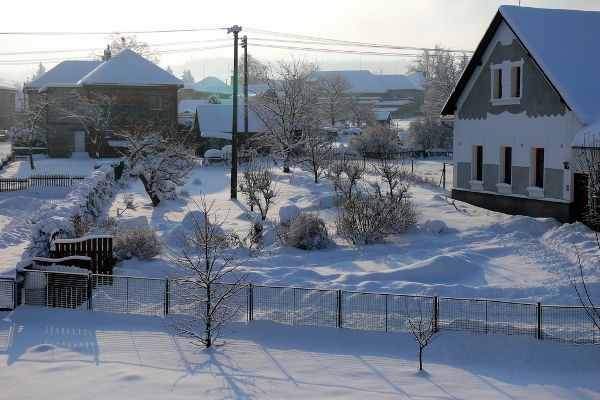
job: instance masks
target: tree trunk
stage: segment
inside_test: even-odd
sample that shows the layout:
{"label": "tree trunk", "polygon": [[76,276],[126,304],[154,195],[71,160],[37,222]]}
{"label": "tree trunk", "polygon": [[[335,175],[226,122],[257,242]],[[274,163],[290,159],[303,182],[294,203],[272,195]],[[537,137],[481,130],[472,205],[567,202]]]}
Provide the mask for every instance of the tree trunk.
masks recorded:
{"label": "tree trunk", "polygon": [[154,192],[150,183],[146,177],[142,174],[138,175],[139,178],[142,182],[144,186],[145,190],[149,196],[152,202],[152,206],[155,207],[159,205],[160,203],[160,199],[156,193]]}
{"label": "tree trunk", "polygon": [[422,354],[423,352],[424,347],[421,345],[420,344],[419,353],[419,370],[423,370]]}
{"label": "tree trunk", "polygon": [[31,146],[29,149],[29,155],[30,167],[33,171],[35,167],[34,168],[33,153]]}

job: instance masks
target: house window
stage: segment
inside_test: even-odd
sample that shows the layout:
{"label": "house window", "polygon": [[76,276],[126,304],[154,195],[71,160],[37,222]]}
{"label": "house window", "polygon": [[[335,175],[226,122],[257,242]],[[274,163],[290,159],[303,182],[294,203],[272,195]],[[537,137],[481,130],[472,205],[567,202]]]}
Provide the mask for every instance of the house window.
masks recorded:
{"label": "house window", "polygon": [[474,159],[473,166],[474,164],[473,173],[473,180],[480,181],[482,181],[483,165],[483,146],[474,146],[473,157],[474,155]]}
{"label": "house window", "polygon": [[159,95],[150,95],[149,98],[149,106],[151,110],[162,110],[163,108],[163,96]]}
{"label": "house window", "polygon": [[522,97],[521,96],[521,66],[514,66],[512,67],[511,68],[511,97],[516,98]]}
{"label": "house window", "polygon": [[519,104],[522,96],[522,84],[523,60],[517,61],[505,61],[500,64],[493,64],[490,66],[491,70],[491,103],[494,105],[502,105]]}
{"label": "house window", "polygon": [[512,171],[512,147],[501,147],[501,173],[500,182],[511,185]]}
{"label": "house window", "polygon": [[494,99],[501,99],[502,97],[502,68],[496,68],[492,69],[492,87],[493,85],[492,92],[493,90],[492,95]]}
{"label": "house window", "polygon": [[539,188],[543,188],[544,180],[544,148],[534,148],[533,153],[533,180],[534,186]]}

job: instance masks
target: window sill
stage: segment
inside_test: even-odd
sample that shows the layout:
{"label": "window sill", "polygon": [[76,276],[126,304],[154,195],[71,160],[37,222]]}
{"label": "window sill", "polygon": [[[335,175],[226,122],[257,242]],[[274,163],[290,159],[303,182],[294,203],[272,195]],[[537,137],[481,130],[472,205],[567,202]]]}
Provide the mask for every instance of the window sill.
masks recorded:
{"label": "window sill", "polygon": [[470,180],[472,181],[469,181],[470,187],[472,191],[483,191],[483,181],[474,180]]}
{"label": "window sill", "polygon": [[512,186],[511,184],[503,183],[498,183],[495,185],[497,188],[497,190],[499,194],[512,194]]}
{"label": "window sill", "polygon": [[500,98],[498,99],[494,98],[490,100],[490,101],[493,106],[508,105],[516,105],[520,104],[521,98],[522,97],[512,97],[508,98]]}
{"label": "window sill", "polygon": [[544,198],[544,190],[543,188],[535,187],[527,187],[526,189],[528,193],[529,197],[536,198]]}

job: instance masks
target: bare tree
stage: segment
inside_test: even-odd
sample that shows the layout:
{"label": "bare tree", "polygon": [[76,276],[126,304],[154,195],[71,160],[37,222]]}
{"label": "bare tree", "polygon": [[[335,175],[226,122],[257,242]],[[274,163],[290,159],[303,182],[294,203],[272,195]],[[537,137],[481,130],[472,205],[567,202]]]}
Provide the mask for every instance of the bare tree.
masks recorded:
{"label": "bare tree", "polygon": [[349,141],[349,147],[365,157],[368,155],[379,160],[394,158],[399,154],[399,147],[396,132],[388,126],[378,124],[380,125],[369,127],[360,135],[351,137]]}
{"label": "bare tree", "polygon": [[[267,66],[258,59],[250,54],[248,54],[248,84],[251,85],[262,83],[267,72]],[[245,67],[242,61],[239,66],[239,75],[238,82],[244,82],[244,69]]]}
{"label": "bare tree", "polygon": [[153,206],[157,206],[162,200],[175,198],[175,187],[185,184],[196,164],[193,147],[188,144],[186,138],[179,135],[175,129],[159,129],[150,125],[139,125],[128,131],[123,131],[118,134],[127,142],[125,158],[130,167],[130,174],[139,178],[142,182],[146,191],[150,198]]}
{"label": "bare tree", "polygon": [[436,325],[435,309],[432,302],[436,300],[432,298],[416,297],[407,297],[404,304],[403,315],[410,331],[413,335],[415,340],[419,346],[419,370],[423,370],[423,351],[437,336],[439,332]]}
{"label": "bare tree", "polygon": [[275,175],[267,165],[253,162],[247,165],[247,167],[243,173],[243,176],[239,185],[239,190],[244,194],[251,209],[253,211],[255,205],[259,210],[263,221],[265,220],[270,206],[277,195],[276,190]]}
{"label": "bare tree", "polygon": [[347,103],[347,107],[349,115],[358,127],[360,127],[364,124],[368,126],[374,124],[376,121],[376,116],[373,107],[373,103],[371,102],[361,100],[358,96],[352,96]]}
{"label": "bare tree", "polygon": [[108,131],[112,124],[111,113],[115,102],[112,97],[91,93],[87,96],[75,91],[73,91],[67,105],[60,107],[60,111],[63,119],[77,123],[85,130],[88,139],[92,146],[91,150],[95,157],[99,158]]}
{"label": "bare tree", "polygon": [[434,118],[427,116],[421,121],[414,121],[410,123],[408,134],[408,140],[409,144],[421,147],[426,154],[431,149],[436,147],[441,148],[447,148],[451,147],[452,139],[452,130],[440,122],[438,118]]}
{"label": "bare tree", "polygon": [[584,221],[597,232],[600,228],[600,141],[596,140],[591,136],[584,138],[581,148],[575,151],[575,161],[577,169],[587,176],[587,183],[588,201],[587,207],[583,214]]}
{"label": "bare tree", "polygon": [[316,129],[304,132],[302,143],[303,143],[303,147],[302,154],[300,160],[300,164],[304,169],[308,171],[313,175],[315,184],[319,182],[319,178],[324,174],[327,168],[331,164],[332,158],[334,138],[326,132]]}
{"label": "bare tree", "polygon": [[187,276],[175,281],[177,295],[183,304],[196,312],[183,313],[170,318],[170,324],[181,334],[188,337],[206,348],[210,347],[225,334],[224,329],[236,316],[240,310],[240,305],[235,303],[235,298],[246,286],[247,274],[239,268],[239,258],[237,252],[239,242],[237,235],[224,229],[225,218],[219,218],[218,209],[214,209],[214,201],[209,203],[203,196],[197,206],[200,211],[187,214],[193,216],[192,226],[190,230],[184,233],[181,246],[177,249],[172,250],[172,259]]}
{"label": "bare tree", "polygon": [[141,40],[135,35],[123,35],[119,33],[115,33],[109,36],[109,40],[111,41],[110,48],[113,52],[117,53],[126,48],[130,49],[141,55],[153,63],[158,64],[159,60],[156,50],[151,49],[148,43]]}
{"label": "bare tree", "polygon": [[[577,256],[578,265],[575,272],[566,271],[570,284],[576,292],[579,301],[589,319],[595,328],[596,329],[600,330],[600,308],[596,306],[600,304],[600,303],[592,298],[591,284],[589,281],[589,275],[587,276],[586,269],[583,264],[579,251],[575,245],[574,245]],[[597,247],[600,251],[600,239],[597,231],[595,235]]]}
{"label": "bare tree", "polygon": [[340,160],[332,163],[332,164],[326,173],[327,178],[331,181],[338,196],[342,197],[345,200],[350,200],[361,195],[362,190],[360,186],[361,180],[365,172],[365,167],[349,160]]}
{"label": "bare tree", "polygon": [[23,109],[17,114],[18,126],[12,129],[12,140],[14,144],[28,148],[28,152],[31,170],[35,169],[33,157],[33,147],[46,143],[46,120],[49,107],[56,102],[49,99],[45,93],[35,93],[27,96],[27,103]]}
{"label": "bare tree", "polygon": [[348,105],[352,98],[349,92],[351,86],[348,80],[341,75],[337,74],[335,75],[320,76],[317,80],[319,88],[319,96],[322,104],[327,110],[328,119],[333,127],[337,121],[344,119],[348,113]]}
{"label": "bare tree", "polygon": [[255,96],[249,105],[263,123],[263,129],[255,137],[255,141],[259,142],[261,147],[266,148],[277,155],[283,158],[283,172],[290,172],[290,166],[302,145],[302,133],[318,124],[319,116],[317,93],[313,79],[314,74],[317,69],[316,65],[301,61],[294,60],[290,62],[281,62],[269,65],[263,75],[262,79],[268,90],[262,94]]}
{"label": "bare tree", "polygon": [[396,160],[383,158],[377,162],[372,164],[372,168],[381,180],[383,182],[376,181],[370,183],[376,193],[379,197],[388,196],[391,198],[398,197],[407,197],[410,186],[407,181],[406,177],[406,173],[402,165],[397,162]]}

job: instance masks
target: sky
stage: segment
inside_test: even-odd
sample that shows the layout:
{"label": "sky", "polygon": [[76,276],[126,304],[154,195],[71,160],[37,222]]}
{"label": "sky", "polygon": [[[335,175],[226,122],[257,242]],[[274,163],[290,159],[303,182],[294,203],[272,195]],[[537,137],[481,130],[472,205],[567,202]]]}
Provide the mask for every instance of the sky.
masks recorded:
{"label": "sky", "polygon": [[[334,39],[400,46],[433,47],[437,44],[454,49],[474,50],[498,7],[503,4],[517,5],[519,0],[322,0],[284,1],[280,0],[167,2],[151,1],[103,0],[90,9],[81,2],[62,0],[24,0],[19,2],[12,0],[2,3],[3,21],[0,32],[80,32],[74,35],[0,35],[0,79],[22,81],[34,74],[40,59],[48,69],[62,59],[89,59],[99,54],[109,42],[108,34],[81,34],[81,32],[113,32],[188,29],[209,29],[205,31],[177,33],[137,33],[138,38],[161,50],[171,50],[158,56],[163,69],[170,65],[176,75],[180,75],[184,68],[191,69],[196,81],[210,75],[225,79],[232,74],[232,36],[222,29],[236,24],[242,26],[242,34],[248,36],[250,54],[262,60],[275,60],[298,56],[319,63],[322,69],[368,69],[376,73],[403,73],[413,58],[402,56],[382,56],[337,54],[253,47],[252,39],[283,37],[256,33],[261,30]],[[592,10],[600,11],[600,0],[522,0],[522,6]],[[64,53],[30,54],[36,51],[73,50],[79,51]],[[228,48],[196,50],[200,48],[228,45]],[[286,47],[307,45],[285,43]],[[226,39],[221,42],[209,42],[216,39]],[[22,54],[7,55],[11,52],[22,52]],[[361,49],[372,51],[380,49]]]}

